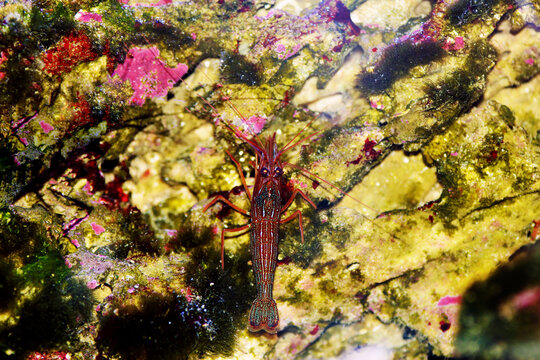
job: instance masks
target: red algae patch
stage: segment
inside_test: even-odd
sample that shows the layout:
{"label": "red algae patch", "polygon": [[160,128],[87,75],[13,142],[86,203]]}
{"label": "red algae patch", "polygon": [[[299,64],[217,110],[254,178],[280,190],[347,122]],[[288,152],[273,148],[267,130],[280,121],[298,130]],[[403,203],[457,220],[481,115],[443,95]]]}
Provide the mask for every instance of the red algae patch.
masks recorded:
{"label": "red algae patch", "polygon": [[64,73],[68,73],[78,64],[95,60],[97,58],[97,54],[92,49],[92,44],[90,38],[86,35],[82,33],[80,34],[74,32],[69,35],[64,37],[56,46],[45,53],[43,57],[44,66],[43,70],[54,76],[58,76]]}

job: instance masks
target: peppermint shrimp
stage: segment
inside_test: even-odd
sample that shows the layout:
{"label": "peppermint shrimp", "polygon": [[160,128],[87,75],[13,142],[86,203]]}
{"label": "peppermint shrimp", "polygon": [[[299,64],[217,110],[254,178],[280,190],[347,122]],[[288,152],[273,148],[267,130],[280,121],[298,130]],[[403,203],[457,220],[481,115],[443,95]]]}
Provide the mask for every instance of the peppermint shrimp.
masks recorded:
{"label": "peppermint shrimp", "polygon": [[276,142],[276,134],[267,137],[263,143],[257,138],[249,139],[239,131],[234,130],[235,134],[248,144],[256,152],[255,173],[255,183],[251,194],[239,163],[227,150],[227,152],[237,168],[248,198],[251,204],[251,208],[249,212],[238,207],[221,195],[216,196],[203,208],[204,212],[220,200],[238,212],[250,218],[250,222],[243,226],[231,229],[223,228],[221,234],[221,262],[224,267],[224,232],[238,232],[250,228],[250,247],[257,295],[250,309],[248,329],[253,332],[263,330],[269,333],[276,333],[279,322],[279,317],[276,303],[272,296],[274,279],[278,252],[278,237],[280,225],[298,217],[302,243],[304,240],[302,214],[300,210],[295,211],[286,218],[281,217],[290,206],[297,195],[302,196],[311,206],[316,207],[306,194],[295,188],[287,201],[283,204],[283,194],[287,184],[284,174],[284,166],[291,165],[281,160],[281,156],[287,151],[313,136],[313,134],[291,145],[301,132],[294,137],[286,146],[279,151]]}

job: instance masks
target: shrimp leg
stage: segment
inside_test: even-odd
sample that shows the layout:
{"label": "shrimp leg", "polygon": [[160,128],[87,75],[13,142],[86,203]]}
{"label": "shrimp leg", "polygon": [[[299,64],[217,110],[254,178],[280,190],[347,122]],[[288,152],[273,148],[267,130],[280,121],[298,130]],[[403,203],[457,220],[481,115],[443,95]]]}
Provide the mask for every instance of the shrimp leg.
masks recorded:
{"label": "shrimp leg", "polygon": [[303,222],[302,212],[299,210],[297,210],[289,216],[284,219],[282,219],[281,218],[280,223],[284,223],[288,222],[292,220],[296,217],[298,217],[299,221],[299,226],[301,234],[301,240],[303,244],[304,242]]}
{"label": "shrimp leg", "polygon": [[241,226],[242,227],[227,229],[229,228],[223,228],[221,234],[221,264],[223,270],[224,268],[224,236],[225,232],[239,232],[244,230],[250,227],[251,224],[249,222],[248,224]]}
{"label": "shrimp leg", "polygon": [[297,194],[299,194],[311,205],[312,205],[314,209],[317,209],[317,207],[312,201],[305,193],[298,189],[294,189],[292,194],[291,196],[285,205],[283,207],[282,206],[281,213],[283,213],[289,208]]}

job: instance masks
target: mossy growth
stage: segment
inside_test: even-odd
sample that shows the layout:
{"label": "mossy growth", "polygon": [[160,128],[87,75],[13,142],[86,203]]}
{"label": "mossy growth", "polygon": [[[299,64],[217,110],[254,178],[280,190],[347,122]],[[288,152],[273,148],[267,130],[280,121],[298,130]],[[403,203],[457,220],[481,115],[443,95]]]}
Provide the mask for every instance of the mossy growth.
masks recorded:
{"label": "mossy growth", "polygon": [[142,17],[143,21],[136,24],[136,30],[134,42],[146,46],[153,44],[161,43],[168,49],[172,51],[177,51],[187,46],[193,45],[195,42],[191,35],[185,32],[181,26],[185,25],[181,22],[174,24],[156,19],[154,14],[145,12]]}
{"label": "mossy growth", "polygon": [[165,246],[167,252],[175,251],[178,252],[188,251],[200,247],[204,247],[210,244],[210,242],[214,240],[214,236],[211,227],[197,227],[186,218],[181,221],[175,236],[169,240]]}
{"label": "mossy growth", "polygon": [[311,302],[311,295],[305,291],[296,286],[302,275],[298,274],[294,276],[290,276],[287,280],[286,285],[286,291],[284,296],[279,296],[275,301],[282,302],[287,302],[290,304],[303,304]]}
{"label": "mossy growth", "polygon": [[0,350],[3,354],[10,353],[9,359],[22,359],[32,352],[54,348],[67,350],[74,347],[77,342],[77,328],[90,318],[92,306],[91,296],[85,284],[71,280],[58,285],[48,283],[30,300],[24,303],[16,312],[18,320],[15,325],[0,324]]}
{"label": "mossy growth", "polygon": [[43,7],[37,6],[33,6],[29,14],[28,14],[30,21],[30,30],[32,34],[32,41],[36,41],[36,50],[44,50],[52,45],[62,37],[68,34],[75,28],[74,13],[61,2],[57,2],[52,9],[52,11],[44,11]]}
{"label": "mossy growth", "polygon": [[208,251],[198,250],[192,253],[192,260],[187,267],[186,277],[190,295],[186,296],[171,292],[163,294],[152,293],[143,295],[136,306],[130,305],[126,306],[124,299],[117,299],[118,311],[101,316],[96,343],[102,354],[123,359],[143,358],[172,359],[182,359],[194,354],[201,356],[205,354],[231,354],[234,344],[235,333],[256,294],[249,278],[250,268],[248,264],[249,255],[247,251],[233,259],[227,256],[225,264],[225,271],[221,269],[219,251],[212,250]]}
{"label": "mossy growth", "polygon": [[327,241],[331,242],[338,248],[342,249],[349,239],[349,235],[347,230],[337,225],[331,212],[325,212],[325,219],[315,210],[309,208],[303,211],[303,215],[304,243],[301,242],[300,228],[298,222],[293,221],[287,224],[281,226],[280,237],[279,251],[283,258],[288,258],[299,266],[305,269],[322,253],[322,242]]}
{"label": "mossy growth", "polygon": [[226,18],[235,17],[239,14],[247,11],[254,8],[255,1],[249,0],[232,0],[230,1],[219,1],[217,5],[218,9],[222,10],[221,15]]}
{"label": "mossy growth", "polygon": [[108,94],[103,93],[101,87],[94,92],[88,95],[88,102],[90,106],[90,114],[95,123],[99,123],[101,121],[107,121],[108,125],[112,128],[119,127],[122,117],[124,110],[122,105],[114,101],[114,99],[107,98]]}
{"label": "mossy growth", "polygon": [[400,283],[394,284],[385,284],[383,287],[383,295],[385,296],[386,304],[391,310],[392,308],[394,312],[398,309],[408,309],[411,305],[411,301],[410,299],[403,290]]}
{"label": "mossy growth", "polygon": [[207,339],[215,341],[215,344],[207,343],[210,349],[225,351],[231,347],[235,331],[238,326],[244,327],[244,319],[256,294],[253,279],[252,269],[249,263],[251,256],[247,247],[236,253],[233,257],[225,255],[224,271],[221,267],[220,250],[206,249],[195,250],[191,255],[191,262],[186,268],[186,274],[187,284],[194,289],[201,295],[214,320],[215,325],[221,330],[216,334],[224,337],[220,339]]}
{"label": "mossy growth", "polygon": [[459,0],[450,7],[446,16],[452,25],[457,26],[462,26],[488,15],[495,6],[502,1],[509,4],[513,1],[507,0]]}
{"label": "mossy growth", "polygon": [[356,86],[357,89],[367,94],[377,94],[382,93],[391,87],[395,81],[407,75],[412,68],[421,65],[425,65],[442,58],[445,53],[440,44],[434,41],[425,41],[416,43],[411,40],[407,40],[390,46],[385,49],[380,59],[377,63],[372,71],[367,71],[360,74],[357,79]]}
{"label": "mossy growth", "polygon": [[154,293],[146,295],[139,300],[137,306],[124,306],[120,303],[115,314],[107,314],[101,318],[98,333],[96,339],[96,345],[100,352],[101,356],[123,359],[185,359],[193,351],[197,340],[196,331],[201,329],[203,325],[207,326],[207,321],[202,315],[200,305],[194,301],[188,302],[184,296],[172,293],[164,295]]}
{"label": "mossy growth", "polygon": [[114,245],[114,253],[115,257],[123,259],[131,255],[131,256],[139,254],[155,256],[161,254],[161,244],[139,210],[133,207],[128,209],[128,213],[122,215],[118,222],[120,226],[121,232],[124,238]]}
{"label": "mossy growth", "polygon": [[131,7],[126,7],[116,0],[107,0],[98,5],[105,24],[111,26],[115,31],[107,35],[119,36],[122,37],[135,31],[136,18]]}
{"label": "mossy growth", "polygon": [[48,247],[44,247],[40,252],[40,254],[36,256],[34,261],[26,265],[22,269],[22,275],[25,280],[35,284],[43,284],[47,282],[50,282],[56,285],[60,285],[67,280],[70,274],[69,267],[65,266],[65,262],[58,252],[49,250]]}
{"label": "mossy growth", "polygon": [[18,291],[23,287],[23,283],[21,277],[17,275],[15,269],[15,265],[10,261],[2,258],[0,261],[0,313],[7,311],[13,311],[16,302],[17,296]]}
{"label": "mossy growth", "polygon": [[[25,170],[16,164],[13,157],[20,149],[19,140],[13,137],[3,133],[4,129],[0,126],[2,133],[0,133],[0,209],[1,207],[0,213],[3,213],[4,209],[3,208],[8,206],[12,201],[17,191],[23,186],[21,183],[25,176],[24,177]],[[5,131],[10,131],[7,128]]]}
{"label": "mossy growth", "polygon": [[[445,111],[447,106],[454,115],[460,111],[467,108],[476,102],[480,97],[485,84],[485,77],[497,60],[497,52],[490,44],[484,41],[479,41],[472,44],[463,68],[454,71],[437,83],[426,85],[425,89],[427,100],[427,110]],[[457,105],[457,109],[453,108]]]}
{"label": "mossy growth", "polygon": [[241,55],[223,51],[220,57],[220,70],[225,81],[229,83],[238,84],[245,84],[251,86],[255,86],[260,85],[262,78],[260,74],[260,70],[257,65],[249,62]]}
{"label": "mossy growth", "polygon": [[527,81],[531,79],[535,76],[540,72],[540,67],[539,58],[531,56],[527,54],[523,57],[519,57],[512,62],[512,67],[517,74],[516,79],[517,82],[522,83]]}
{"label": "mossy growth", "polygon": [[333,144],[335,139],[339,137],[349,127],[333,127],[324,132],[324,136],[319,137],[316,142],[312,142],[308,145],[302,146],[299,160],[295,163],[300,166],[307,168],[311,163],[316,161],[322,158],[327,156],[327,149]]}

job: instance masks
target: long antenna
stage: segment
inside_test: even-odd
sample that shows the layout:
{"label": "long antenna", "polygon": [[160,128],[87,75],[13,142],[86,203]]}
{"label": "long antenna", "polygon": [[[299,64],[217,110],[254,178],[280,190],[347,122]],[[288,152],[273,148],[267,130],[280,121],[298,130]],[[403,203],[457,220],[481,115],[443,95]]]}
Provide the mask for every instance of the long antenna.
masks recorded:
{"label": "long antenna", "polygon": [[278,156],[277,157],[288,150],[288,146],[298,137],[313,123],[316,118],[314,118],[308,122],[309,123],[305,125],[300,132],[297,133],[280,151]]}
{"label": "long antenna", "polygon": [[[363,202],[349,194],[337,186],[317,175],[300,166],[286,162],[283,163],[283,164],[294,168],[300,170],[300,171],[321,181],[329,186],[333,188],[345,196],[350,198],[369,209],[376,213],[380,213],[380,210],[375,209],[363,203]],[[401,241],[401,239],[394,234],[388,231],[376,223],[371,219],[363,214],[359,214],[363,217],[369,221],[374,225],[386,233],[397,239]]]}
{"label": "long antenna", "polygon": [[[245,117],[236,106],[232,103],[231,99],[227,96],[228,97],[224,97],[224,99],[229,107],[233,109],[233,110],[240,118],[244,123],[245,124],[247,123],[247,119]],[[248,126],[247,129],[251,136],[255,138],[255,142],[262,148],[262,142],[258,136],[256,132],[252,131]],[[207,74],[203,72],[203,75],[207,77],[208,78]],[[225,119],[224,122],[226,122]]]}

